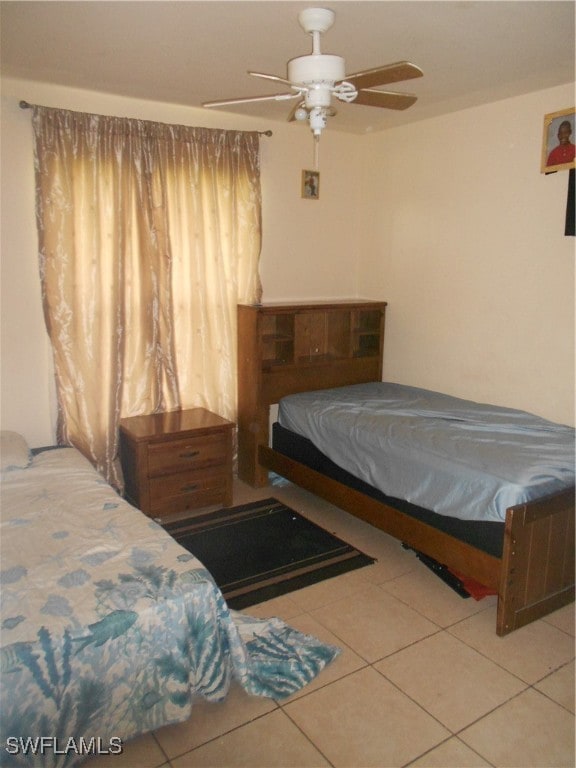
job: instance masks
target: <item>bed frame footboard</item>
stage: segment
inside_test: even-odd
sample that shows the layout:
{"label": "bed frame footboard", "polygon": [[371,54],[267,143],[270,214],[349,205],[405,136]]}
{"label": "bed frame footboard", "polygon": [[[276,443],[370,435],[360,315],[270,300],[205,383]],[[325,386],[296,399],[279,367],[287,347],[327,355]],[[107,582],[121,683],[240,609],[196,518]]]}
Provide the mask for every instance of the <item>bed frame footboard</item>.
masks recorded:
{"label": "bed frame footboard", "polygon": [[508,509],[502,559],[492,556],[435,528],[320,473],[264,445],[260,445],[258,455],[260,465],[284,477],[449,567],[461,572],[498,592],[497,635],[504,635],[573,601],[574,597],[574,489]]}
{"label": "bed frame footboard", "polygon": [[507,513],[498,607],[497,632],[502,635],[527,624],[575,600],[575,564],[574,547],[575,525],[575,507],[574,488],[566,491],[508,509]]}

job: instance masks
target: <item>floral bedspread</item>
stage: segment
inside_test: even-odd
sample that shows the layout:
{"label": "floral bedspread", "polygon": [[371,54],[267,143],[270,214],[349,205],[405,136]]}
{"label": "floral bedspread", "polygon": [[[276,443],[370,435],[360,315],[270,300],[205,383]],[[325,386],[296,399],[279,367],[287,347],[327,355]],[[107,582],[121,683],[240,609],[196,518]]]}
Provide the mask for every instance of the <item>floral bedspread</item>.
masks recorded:
{"label": "floral bedspread", "polygon": [[121,499],[74,448],[40,452],[28,467],[1,473],[1,679],[1,765],[69,766],[80,762],[88,754],[120,751],[123,741],[166,724],[187,720],[198,695],[215,702],[224,698],[233,677],[251,694],[282,698],[301,688],[335,657],[338,650],[292,629],[278,619],[258,620],[230,610],[208,571],[155,523]]}

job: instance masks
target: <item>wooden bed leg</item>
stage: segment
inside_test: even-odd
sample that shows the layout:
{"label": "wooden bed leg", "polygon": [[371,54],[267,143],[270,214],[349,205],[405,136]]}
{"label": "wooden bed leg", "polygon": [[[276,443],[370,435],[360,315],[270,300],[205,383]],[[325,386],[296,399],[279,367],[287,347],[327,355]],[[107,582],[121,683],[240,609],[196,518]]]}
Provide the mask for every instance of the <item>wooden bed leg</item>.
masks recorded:
{"label": "wooden bed leg", "polygon": [[573,490],[541,500],[510,508],[507,512],[498,604],[497,634],[504,635],[574,601],[575,594],[574,579],[574,503]]}
{"label": "wooden bed leg", "polygon": [[255,488],[266,486],[268,482],[268,470],[258,462],[258,451],[261,444],[268,445],[269,423],[269,407],[256,409],[255,413],[248,416],[244,414],[239,414],[238,423],[238,478]]}

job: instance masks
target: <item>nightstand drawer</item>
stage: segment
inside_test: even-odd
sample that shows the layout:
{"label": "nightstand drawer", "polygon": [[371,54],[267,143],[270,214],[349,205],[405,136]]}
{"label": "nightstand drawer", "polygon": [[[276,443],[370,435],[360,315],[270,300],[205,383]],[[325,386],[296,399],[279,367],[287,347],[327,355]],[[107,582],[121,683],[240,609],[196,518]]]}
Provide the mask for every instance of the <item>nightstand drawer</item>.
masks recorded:
{"label": "nightstand drawer", "polygon": [[215,466],[195,470],[176,473],[150,479],[150,514],[155,515],[164,515],[191,508],[206,506],[220,502],[222,498],[222,492],[227,483],[227,468],[223,466]]}
{"label": "nightstand drawer", "polygon": [[148,448],[148,470],[151,477],[208,466],[212,464],[220,464],[226,459],[227,435],[223,434],[214,434],[150,444]]}

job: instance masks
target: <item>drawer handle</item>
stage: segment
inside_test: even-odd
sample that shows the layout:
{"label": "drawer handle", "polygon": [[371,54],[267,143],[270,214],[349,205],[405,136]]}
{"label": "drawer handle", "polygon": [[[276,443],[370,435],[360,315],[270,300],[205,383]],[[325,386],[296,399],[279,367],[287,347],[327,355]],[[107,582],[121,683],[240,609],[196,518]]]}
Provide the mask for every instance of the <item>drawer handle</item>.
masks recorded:
{"label": "drawer handle", "polygon": [[182,486],[181,490],[185,492],[192,492],[198,489],[198,485],[196,484],[189,484]]}
{"label": "drawer handle", "polygon": [[179,457],[182,458],[193,458],[197,456],[200,452],[199,450],[190,450],[192,451],[188,451],[181,453],[180,453]]}

